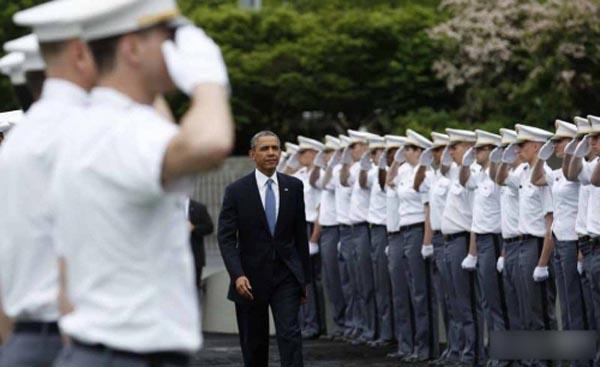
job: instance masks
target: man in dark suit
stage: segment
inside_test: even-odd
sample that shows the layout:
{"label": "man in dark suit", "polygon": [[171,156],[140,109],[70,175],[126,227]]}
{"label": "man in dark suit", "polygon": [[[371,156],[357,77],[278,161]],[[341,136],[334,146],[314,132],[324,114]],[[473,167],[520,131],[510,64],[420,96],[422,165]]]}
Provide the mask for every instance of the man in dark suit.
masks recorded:
{"label": "man in dark suit", "polygon": [[302,181],[275,171],[280,157],[280,141],[276,134],[264,130],[252,137],[250,155],[256,165],[255,171],[231,184],[226,189],[218,225],[218,240],[223,259],[231,278],[231,283],[228,298],[235,303],[237,321],[245,367],[262,367],[268,365],[269,336],[268,306],[272,310],[282,366],[303,366],[302,341],[298,315],[300,304],[305,301],[306,286],[311,280]]}
{"label": "man in dark suit", "polygon": [[205,205],[197,201],[190,199],[188,203],[187,213],[191,231],[190,241],[195,265],[196,275],[196,285],[199,290],[201,287],[202,271],[204,266],[206,265],[206,259],[204,245],[204,237],[214,232],[214,226],[211,218]]}

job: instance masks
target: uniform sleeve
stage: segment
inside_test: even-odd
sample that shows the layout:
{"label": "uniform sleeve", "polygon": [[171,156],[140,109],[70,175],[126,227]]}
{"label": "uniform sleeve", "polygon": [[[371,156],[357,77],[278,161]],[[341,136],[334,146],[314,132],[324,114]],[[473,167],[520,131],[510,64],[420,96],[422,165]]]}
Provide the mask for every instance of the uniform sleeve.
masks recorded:
{"label": "uniform sleeve", "polygon": [[582,185],[586,185],[586,186],[591,184],[591,180],[592,174],[596,164],[598,164],[598,160],[597,159],[590,162],[588,162],[584,161],[582,165],[582,169],[579,175],[578,176],[578,180]]}
{"label": "uniform sleeve", "polygon": [[376,182],[378,178],[378,173],[379,169],[376,167],[369,171],[367,179],[367,187],[370,189]]}
{"label": "uniform sleeve", "polygon": [[520,174],[516,172],[512,171],[514,172],[509,172],[507,177],[505,181],[505,185],[512,188],[517,189],[519,189],[521,183],[520,182]]}
{"label": "uniform sleeve", "polygon": [[551,190],[549,186],[546,186],[542,187],[543,191],[542,195],[543,199],[543,202],[544,214],[551,213],[555,212],[554,211],[553,205],[554,207],[553,200]]}
{"label": "uniform sleeve", "polygon": [[465,184],[465,189],[472,191],[474,191],[480,183],[481,179],[481,175],[479,172],[475,172],[472,169],[469,178]]}

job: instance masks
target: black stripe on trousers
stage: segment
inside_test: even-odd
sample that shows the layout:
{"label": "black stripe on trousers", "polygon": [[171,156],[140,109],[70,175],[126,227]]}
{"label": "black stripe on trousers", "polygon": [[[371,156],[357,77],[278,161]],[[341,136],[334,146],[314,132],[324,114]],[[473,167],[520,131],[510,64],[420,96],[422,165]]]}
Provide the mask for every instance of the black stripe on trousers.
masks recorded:
{"label": "black stripe on trousers", "polygon": [[[541,297],[542,315],[545,330],[551,330],[550,320],[548,316],[547,299],[548,301],[547,282],[551,281],[550,274],[548,279],[539,283],[539,288],[541,293]],[[543,248],[543,243],[544,239],[542,238],[537,239],[538,245],[538,258],[541,256]]]}
{"label": "black stripe on trousers", "polygon": [[428,314],[428,328],[429,350],[429,357],[434,359],[434,336],[433,313],[432,296],[431,291],[432,293],[430,270],[431,272],[431,258],[424,260],[425,264],[426,278],[427,304]]}
{"label": "black stripe on trousers", "polygon": [[[589,322],[587,312],[586,304],[584,295],[584,291],[582,282],[583,272],[580,275],[578,271],[577,273],[579,277],[579,287],[581,299],[583,323],[584,330],[589,330]],[[580,241],[577,241],[576,251],[578,257]]]}
{"label": "black stripe on trousers", "polygon": [[[502,274],[496,271],[496,277],[498,285],[500,299],[500,303],[502,315],[502,317],[505,323],[505,329],[510,331],[510,321],[508,315],[507,304],[506,300]],[[492,235],[494,247],[496,261],[500,256],[501,252],[500,248],[501,246],[500,241],[498,235]]]}
{"label": "black stripe on trousers", "polygon": [[[472,316],[474,322],[475,342],[474,359],[474,363],[480,362],[479,349],[479,345],[480,341],[477,312],[477,303],[476,290],[475,279],[476,271],[466,271],[469,279],[469,288],[470,304]],[[470,241],[468,237],[466,239],[467,250],[467,254],[469,254],[469,247]]]}

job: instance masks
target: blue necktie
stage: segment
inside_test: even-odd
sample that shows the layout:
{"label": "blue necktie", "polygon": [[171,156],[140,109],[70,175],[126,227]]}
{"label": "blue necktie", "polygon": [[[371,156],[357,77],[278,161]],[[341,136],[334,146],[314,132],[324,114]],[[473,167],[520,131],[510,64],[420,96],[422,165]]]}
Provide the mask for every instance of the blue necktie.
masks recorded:
{"label": "blue necktie", "polygon": [[267,181],[267,185],[265,199],[265,212],[270,232],[273,237],[274,235],[275,228],[276,222],[276,205],[275,194],[272,188],[273,180],[269,178]]}

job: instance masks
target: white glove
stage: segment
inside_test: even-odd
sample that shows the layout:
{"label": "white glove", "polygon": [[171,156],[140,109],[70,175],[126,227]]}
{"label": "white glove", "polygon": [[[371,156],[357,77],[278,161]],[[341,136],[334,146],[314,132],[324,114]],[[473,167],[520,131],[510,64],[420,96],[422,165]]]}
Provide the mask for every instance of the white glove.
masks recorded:
{"label": "white glove", "polygon": [[477,263],[477,256],[473,256],[469,253],[462,262],[461,267],[465,270],[471,271],[475,270]]}
{"label": "white glove", "polygon": [[340,163],[342,155],[342,151],[341,150],[337,150],[332,156],[329,161],[328,163],[328,167],[332,167],[332,168],[336,166]]}
{"label": "white glove", "polygon": [[571,155],[571,157],[574,153],[578,144],[578,143],[577,139],[572,139],[565,147],[565,154],[567,155]]}
{"label": "white glove", "polygon": [[419,165],[421,166],[430,167],[433,162],[433,156],[432,149],[430,148],[426,148],[421,154],[419,160]]}
{"label": "white glove", "polygon": [[386,246],[384,250],[385,254],[385,255],[389,257],[389,246]]}
{"label": "white glove", "polygon": [[504,269],[505,261],[504,257],[502,256],[500,256],[497,261],[496,268],[499,273],[502,273]]}
{"label": "white glove", "polygon": [[469,148],[463,156],[462,163],[462,165],[466,167],[470,167],[475,161],[475,152],[474,148]]}
{"label": "white glove", "polygon": [[314,163],[316,167],[318,167],[322,169],[325,169],[327,165],[326,164],[325,160],[324,153],[323,151],[319,151],[315,158],[315,159]]}
{"label": "white glove", "polygon": [[363,171],[368,171],[372,168],[371,157],[370,159],[370,155],[368,152],[363,154],[360,160],[360,170]]}
{"label": "white glove", "polygon": [[227,86],[229,83],[226,67],[219,47],[211,38],[206,35],[202,29],[191,25],[178,28],[175,35],[175,42],[168,40],[162,43],[162,50],[164,58],[170,77],[179,89],[188,95],[192,95],[196,87],[203,83],[215,83],[222,86]]}
{"label": "white glove", "polygon": [[278,172],[282,172],[285,168],[287,163],[287,153],[281,151],[280,160],[278,164],[277,169]]}
{"label": "white glove", "polygon": [[286,163],[286,166],[290,168],[292,170],[297,170],[300,165],[300,163],[298,159],[298,153],[296,152],[289,157]]}
{"label": "white glove", "polygon": [[381,169],[386,169],[387,167],[387,150],[384,150],[381,155],[378,162],[378,168]]}
{"label": "white glove", "polygon": [[432,257],[434,253],[434,250],[433,245],[429,244],[431,245],[423,245],[421,249],[421,254],[424,260]]}
{"label": "white glove", "polygon": [[497,148],[493,149],[490,155],[490,161],[496,163],[501,163],[503,154],[504,152],[504,148],[502,147],[495,147]]}
{"label": "white glove", "polygon": [[583,273],[583,263],[579,261],[577,263],[577,270],[580,275],[584,274]]}
{"label": "white glove", "polygon": [[319,253],[319,247],[317,243],[309,242],[309,255],[311,256],[316,254]]}
{"label": "white glove", "polygon": [[536,266],[534,270],[533,277],[533,278],[535,282],[539,282],[544,281],[549,278],[549,276],[548,267],[542,267]]}
{"label": "white glove", "polygon": [[541,160],[546,161],[553,155],[555,148],[554,149],[554,144],[552,140],[548,140],[541,148],[538,154],[538,158]]}
{"label": "white glove", "polygon": [[337,252],[340,253],[341,249],[341,242],[338,242],[337,245]]}
{"label": "white glove", "polygon": [[505,163],[509,164],[513,164],[516,160],[517,159],[516,146],[515,144],[510,144],[505,150],[503,154],[502,161]]}
{"label": "white glove", "polygon": [[404,147],[400,147],[395,154],[394,159],[394,161],[398,163],[399,164],[405,162],[404,151]]}
{"label": "white glove", "polygon": [[352,158],[351,151],[347,146],[343,151],[341,160],[342,162],[342,164],[351,165],[352,165],[353,161]]}
{"label": "white glove", "polygon": [[583,158],[588,155],[591,149],[591,147],[589,143],[590,137],[589,135],[586,135],[582,141],[578,144],[574,152],[574,156],[578,158]]}
{"label": "white glove", "polygon": [[446,146],[442,153],[441,160],[441,165],[448,167],[449,167],[452,165],[452,161],[453,161],[452,157],[450,154],[450,150],[449,146],[450,145]]}

